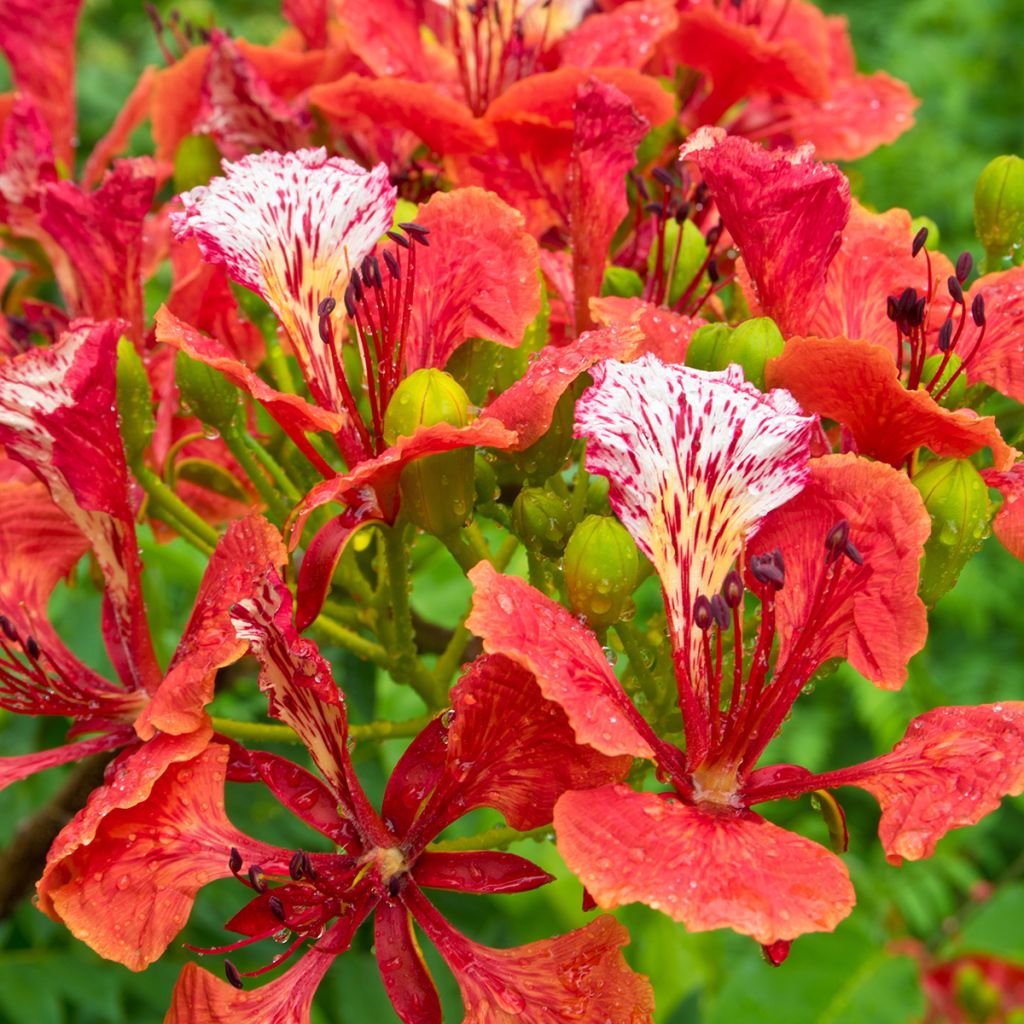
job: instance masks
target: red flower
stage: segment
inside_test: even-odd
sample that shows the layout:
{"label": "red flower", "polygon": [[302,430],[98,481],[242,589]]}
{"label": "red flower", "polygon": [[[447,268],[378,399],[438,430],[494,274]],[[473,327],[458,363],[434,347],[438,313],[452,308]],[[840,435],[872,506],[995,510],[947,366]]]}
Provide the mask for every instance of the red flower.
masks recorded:
{"label": "red flower", "polygon": [[[306,1020],[316,986],[335,955],[344,952],[361,922],[374,913],[375,949],[386,988],[402,1020],[440,1021],[440,1005],[410,927],[413,918],[442,953],[460,984],[469,1019],[498,1023],[505,1013],[566,1013],[571,1007],[618,1021],[649,1021],[652,1004],[647,981],[629,971],[617,950],[626,940],[625,929],[606,918],[572,934],[510,950],[492,950],[472,942],[449,926],[424,895],[426,887],[481,893],[515,893],[545,884],[551,877],[518,855],[490,851],[442,852],[427,846],[440,831],[474,807],[493,806],[517,829],[536,828],[550,821],[555,800],[569,787],[600,784],[620,778],[629,763],[577,745],[563,711],[543,698],[527,672],[503,658],[476,661],[452,692],[452,709],[426,727],[397,765],[384,794],[381,815],[370,806],[350,763],[344,702],[314,644],[299,638],[291,622],[291,595],[272,570],[261,584],[232,613],[239,636],[248,641],[261,664],[260,681],[273,715],[292,727],[306,745],[324,781],[277,756],[236,749],[229,763],[227,749],[214,744],[194,762],[164,777],[144,802],[96,819],[93,840],[73,853],[56,887],[41,888],[46,898],[88,913],[89,942],[133,967],[153,959],[180,928],[195,894],[204,882],[234,874],[255,896],[228,924],[242,939],[213,952],[229,952],[287,931],[290,945],[269,966],[281,964],[308,943],[308,952],[286,973],[262,988],[240,992],[242,973],[228,965],[230,986],[189,964],[179,980],[169,1021]],[[223,814],[224,769],[235,781],[262,782],[293,812],[342,850],[324,854],[273,849],[240,836]],[[129,877],[132,908],[147,894],[146,922],[120,918],[119,877]],[[175,844],[163,851],[158,844],[169,828]],[[145,958],[129,951],[141,939]]]}
{"label": "red flower", "polygon": [[[883,807],[880,835],[890,859],[925,857],[948,829],[978,820],[1004,795],[1024,787],[1024,704],[937,710],[916,719],[894,752],[857,767],[817,776],[795,766],[756,767],[807,681],[825,660],[840,654],[883,687],[900,684],[907,659],[923,644],[926,614],[916,594],[917,568],[930,523],[913,485],[891,468],[846,456],[807,461],[812,426],[783,391],[762,395],[743,383],[737,368],[718,374],[661,366],[648,357],[628,366],[602,364],[577,407],[577,431],[588,440],[588,468],[609,477],[612,507],[661,576],[686,746],[682,751],[659,738],[629,700],[592,635],[565,610],[524,583],[479,564],[470,574],[477,588],[469,626],[483,638],[485,650],[509,656],[534,673],[545,696],[562,704],[578,739],[609,755],[627,754],[652,760],[671,790],[641,794],[623,784],[568,792],[554,811],[559,850],[600,907],[641,900],[698,930],[728,925],[766,945],[787,942],[808,931],[830,930],[850,911],[854,898],[843,863],[827,850],[764,821],[749,808],[759,802],[842,785],[858,785],[877,795]],[[761,603],[751,660],[727,653],[744,651],[746,593]]]}

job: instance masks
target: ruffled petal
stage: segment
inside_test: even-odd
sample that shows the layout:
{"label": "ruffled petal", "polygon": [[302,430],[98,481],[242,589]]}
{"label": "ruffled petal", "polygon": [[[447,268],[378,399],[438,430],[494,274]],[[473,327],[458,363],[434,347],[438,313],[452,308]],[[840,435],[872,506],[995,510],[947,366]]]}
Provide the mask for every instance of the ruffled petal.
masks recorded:
{"label": "ruffled petal", "polygon": [[178,734],[198,729],[206,720],[205,706],[212,700],[215,676],[218,669],[237,660],[246,651],[246,643],[235,634],[229,611],[239,601],[252,595],[270,568],[279,569],[287,562],[287,553],[279,532],[259,515],[254,513],[229,526],[212,554],[198,591],[192,613],[164,680],[136,723],[136,730],[143,739],[150,739],[155,731]]}
{"label": "ruffled petal", "polygon": [[223,165],[226,175],[180,196],[185,212],[172,215],[172,225],[178,239],[194,237],[208,262],[224,263],[232,279],[263,297],[283,323],[293,343],[300,365],[318,403],[339,412],[342,407],[337,356],[319,336],[317,308],[327,297],[340,298],[352,272],[372,250],[379,236],[391,226],[396,194],[383,164],[368,172],[350,160],[328,156],[322,147],[281,154],[268,152]]}
{"label": "ruffled petal", "polygon": [[677,27],[679,18],[674,4],[667,0],[631,0],[605,13],[590,13],[578,27],[569,32],[558,44],[560,63],[586,69],[617,66],[641,70],[654,53],[657,45]]}
{"label": "ruffled petal", "polygon": [[733,238],[756,287],[758,300],[765,314],[775,319],[784,335],[800,332],[824,299],[828,266],[840,246],[850,209],[849,182],[834,165],[817,163],[806,149],[793,152],[768,151],[744,139],[728,135],[720,128],[702,128],[689,138],[680,151],[683,159],[695,161],[708,185],[726,229]]}
{"label": "ruffled petal", "polygon": [[97,319],[121,317],[127,322],[127,332],[137,343],[141,340],[143,329],[142,269],[144,220],[152,205],[158,181],[158,166],[150,158],[117,161],[97,191],[88,194],[69,179],[46,186],[40,223],[67,256],[72,270],[76,290],[65,298],[73,311]]}
{"label": "ruffled petal", "polygon": [[993,529],[997,537],[1010,553],[1024,562],[1024,501],[1020,500],[1024,493],[1024,463],[1018,463],[1005,472],[986,470],[982,474],[988,486],[998,489],[1003,497],[1003,502],[993,522]]}
{"label": "ruffled petal", "polygon": [[800,492],[807,478],[812,422],[785,391],[763,394],[745,381],[738,366],[717,373],[664,365],[650,355],[628,364],[608,360],[593,370],[595,385],[585,392],[576,406],[576,434],[587,439],[586,469],[609,478],[611,504],[622,523],[651,560],[662,581],[675,651],[690,651],[690,679],[700,678],[700,633],[692,628],[692,608],[698,596],[716,594],[741,551],[745,539],[769,512]]}
{"label": "ruffled petal", "polygon": [[629,210],[624,175],[636,162],[636,148],[651,125],[639,115],[627,96],[614,86],[593,79],[580,86],[575,105],[568,202],[573,268],[576,334],[593,326],[589,309],[589,299],[599,294],[613,234]]}
{"label": "ruffled petal", "polygon": [[1024,701],[981,706],[938,708],[912,720],[906,734],[892,752],[858,766],[817,777],[820,786],[855,785],[872,793],[883,807],[878,831],[890,863],[901,864],[904,859],[917,860],[931,855],[939,839],[952,829],[974,824],[997,807],[1002,797],[1024,792]]}
{"label": "ruffled petal", "polygon": [[635,324],[643,334],[642,350],[655,355],[663,364],[682,363],[693,333],[707,322],[704,318],[675,313],[638,298],[608,297],[598,297],[590,300],[591,317],[602,327],[617,325]]}
{"label": "ruffled petal", "polygon": [[783,355],[769,362],[766,372],[768,386],[787,388],[804,409],[838,421],[851,432],[859,452],[899,468],[916,448],[925,446],[937,455],[964,458],[986,447],[991,449],[997,470],[1011,466],[1017,453],[1003,440],[993,417],[981,417],[969,409],[950,411],[940,407],[925,390],[909,391],[902,386],[891,354],[869,342],[839,338],[826,339],[797,337],[788,340]]}
{"label": "ruffled petal", "polygon": [[413,885],[405,898],[417,922],[440,951],[459,984],[466,1013],[463,1024],[560,1024],[566,1020],[613,1021],[617,1024],[653,1024],[654,995],[647,978],[630,970],[619,949],[630,941],[626,929],[611,917],[603,916],[568,934],[508,949],[494,949],[476,944],[452,928]]}
{"label": "ruffled petal", "polygon": [[622,779],[632,763],[629,757],[608,758],[589,746],[580,746],[563,709],[545,697],[529,672],[508,657],[492,656],[477,659],[452,690],[445,768],[426,811],[416,819],[417,835],[427,840],[473,808],[487,806],[499,810],[514,829],[525,831],[550,822],[556,799],[569,789],[595,786]]}
{"label": "ruffled petal", "polygon": [[770,823],[751,812],[706,810],[652,793],[637,793],[624,784],[600,789],[566,793],[556,807],[555,822],[559,852],[600,907],[609,908],[639,901],[684,923],[691,932],[727,927],[767,945],[815,931],[831,931],[850,912],[856,899],[843,861],[821,846]]}
{"label": "ruffled petal", "polygon": [[113,780],[94,792],[86,806],[60,834],[48,854],[46,870],[38,885],[40,908],[105,957],[140,971],[159,957],[185,924],[197,892],[205,883],[230,875],[228,860],[232,846],[242,851],[247,861],[260,862],[286,873],[290,853],[250,840],[231,825],[224,813],[223,785],[228,757],[228,748],[214,744],[203,750],[209,734],[197,742],[180,737],[162,738],[147,744],[117,765]]}
{"label": "ruffled petal", "polygon": [[498,574],[488,562],[481,562],[468,574],[476,589],[467,627],[483,639],[486,652],[505,655],[532,672],[545,698],[562,706],[578,740],[611,757],[622,755],[653,757],[655,752],[651,735],[615,677],[595,637],[560,606],[518,578]]}
{"label": "ruffled petal", "polygon": [[4,121],[0,141],[0,195],[4,222],[15,232],[35,235],[35,220],[39,211],[42,193],[46,185],[57,180],[53,143],[49,129],[31,98],[18,94]]}
{"label": "ruffled petal", "polygon": [[[776,665],[783,667],[793,650],[799,650],[805,679],[826,659],[844,655],[859,672],[884,688],[894,688],[904,683],[908,659],[923,647],[927,631],[926,609],[917,594],[919,565],[932,524],[918,492],[906,475],[882,464],[845,454],[813,460],[810,479],[801,494],[768,516],[750,544],[752,553],[780,549],[785,559],[785,586],[775,596],[776,619],[780,642]],[[862,566],[843,559],[839,583],[826,602],[814,595],[825,570],[825,539],[831,529],[843,518],[849,523],[849,537],[863,558]],[[813,616],[815,624],[812,637],[804,627]]]}
{"label": "ruffled petal", "polygon": [[116,345],[122,325],[117,321],[95,322],[78,319],[52,348],[33,350],[0,365],[0,440],[9,456],[31,469],[47,486],[54,502],[89,541],[106,581],[106,595],[122,653],[114,658],[116,664],[125,666],[136,689],[155,689],[160,676],[152,649],[141,591],[141,569],[129,491],[129,481],[116,410]]}
{"label": "ruffled petal", "polygon": [[58,155],[69,172],[73,167],[73,151],[75,131],[75,40],[77,21],[82,0],[57,0],[48,4],[43,15],[38,5],[28,0],[5,0],[0,7],[0,45],[10,65],[16,88],[32,96],[44,115],[55,142]]}
{"label": "ruffled petal", "polygon": [[282,0],[282,14],[301,34],[308,48],[312,50],[323,49],[327,43],[328,0]]}
{"label": "ruffled petal", "polygon": [[509,346],[519,346],[526,329],[540,310],[539,258],[537,242],[525,231],[522,216],[493,194],[475,187],[435,194],[417,213],[416,222],[430,231],[430,246],[418,249],[411,335],[406,350],[406,374],[423,367],[443,368],[454,350],[471,337],[485,338]]}
{"label": "ruffled petal", "polygon": [[986,331],[978,352],[965,369],[970,382],[982,381],[1004,394],[1019,401],[1024,401],[1024,354],[1021,349],[1024,336],[1024,267],[1016,267],[1009,270],[986,275],[976,281],[965,300],[969,309],[978,294],[984,297],[986,316]]}

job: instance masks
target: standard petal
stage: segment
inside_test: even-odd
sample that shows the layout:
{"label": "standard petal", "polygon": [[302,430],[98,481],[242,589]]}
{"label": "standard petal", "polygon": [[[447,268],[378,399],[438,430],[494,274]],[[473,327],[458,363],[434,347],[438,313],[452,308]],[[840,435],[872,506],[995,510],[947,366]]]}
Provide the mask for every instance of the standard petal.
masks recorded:
{"label": "standard petal", "polygon": [[229,750],[215,743],[199,754],[176,738],[162,745],[165,756],[158,758],[151,742],[117,765],[114,780],[94,792],[86,806],[59,835],[48,856],[46,869],[38,885],[40,908],[105,957],[140,971],[158,958],[184,926],[199,888],[215,879],[230,876],[228,861],[232,846],[242,851],[247,862],[260,862],[286,873],[290,853],[251,840],[232,826],[224,813],[224,782]]}
{"label": "standard petal", "polygon": [[662,581],[675,651],[690,651],[690,679],[699,679],[699,633],[691,628],[693,603],[698,596],[716,594],[741,551],[747,535],[756,529],[766,514],[800,492],[807,478],[812,421],[783,390],[764,394],[744,381],[742,371],[736,365],[722,372],[704,372],[678,366],[666,366],[650,355],[627,365],[609,360],[593,370],[595,385],[584,392],[576,408],[576,434],[587,439],[586,469],[609,478],[611,506],[636,542],[651,560]]}
{"label": "standard petal", "polygon": [[[809,482],[800,495],[769,515],[751,542],[750,552],[781,550],[785,560],[785,586],[775,596],[776,619],[780,642],[776,665],[781,669],[795,649],[804,660],[802,674],[806,680],[823,661],[836,656],[847,657],[856,669],[884,688],[897,688],[906,678],[906,663],[924,644],[927,631],[926,609],[917,594],[919,565],[932,525],[919,494],[906,475],[883,464],[846,454],[813,460]],[[863,558],[862,566],[844,559],[839,585],[830,589],[827,601],[816,593],[825,569],[825,537],[844,518],[849,524],[849,537]],[[807,636],[804,626],[814,618],[813,636]]]}
{"label": "standard petal", "polygon": [[883,809],[878,832],[891,864],[930,856],[938,840],[952,829],[974,824],[997,807],[1004,796],[1024,792],[1024,702],[1016,701],[992,705],[938,708],[912,720],[905,735],[892,752],[855,767],[817,777],[818,787],[854,785],[873,793]]}
{"label": "standard petal", "polygon": [[560,606],[520,579],[497,573],[489,563],[481,562],[468,574],[476,589],[467,627],[483,639],[486,652],[505,655],[532,672],[545,698],[563,707],[578,741],[612,757],[623,755],[653,758],[657,741],[627,697],[611,669],[595,637]]}
{"label": "standard petal", "polygon": [[784,335],[800,332],[823,300],[828,265],[839,248],[850,207],[849,183],[835,166],[814,161],[808,151],[769,151],[740,137],[729,136],[720,128],[702,128],[683,145],[682,158],[695,161],[710,189],[726,229],[733,238],[756,287],[758,299],[765,314],[775,319]]}
{"label": "standard petal", "polygon": [[638,793],[623,784],[600,789],[566,793],[556,806],[555,823],[559,851],[600,907],[610,908],[638,901],[664,912],[694,932],[727,927],[767,945],[814,931],[831,931],[851,910],[855,899],[843,861],[816,843],[778,827],[748,811],[706,810],[652,793]]}
{"label": "standard petal", "polygon": [[851,432],[859,452],[899,468],[919,446],[926,446],[937,455],[964,458],[986,447],[990,448],[997,469],[1007,469],[1017,453],[1003,440],[993,417],[981,417],[968,408],[952,412],[940,406],[925,390],[908,391],[901,383],[892,355],[880,346],[857,340],[794,337],[788,340],[783,354],[769,363],[765,375],[769,386],[787,388],[804,409],[838,421]]}
{"label": "standard petal", "polygon": [[385,988],[399,1018],[406,1024],[441,1024],[442,1016],[438,994],[412,929],[409,911],[400,903],[383,902],[378,906],[374,922],[374,946],[378,965]]}
{"label": "standard petal", "polygon": [[555,878],[525,858],[506,852],[485,850],[446,853],[426,852],[418,857],[412,873],[418,885],[422,887],[446,889],[464,892],[495,894],[512,893],[531,890],[552,882]]}
{"label": "standard petal", "polygon": [[339,361],[319,335],[317,308],[323,299],[342,296],[351,273],[372,250],[379,236],[391,226],[396,194],[383,164],[368,172],[350,160],[329,156],[321,147],[282,154],[266,152],[223,165],[226,175],[180,196],[185,211],[171,216],[177,238],[195,237],[207,261],[225,264],[231,279],[264,297],[285,326],[306,378],[318,403],[336,411],[343,409],[338,371]]}

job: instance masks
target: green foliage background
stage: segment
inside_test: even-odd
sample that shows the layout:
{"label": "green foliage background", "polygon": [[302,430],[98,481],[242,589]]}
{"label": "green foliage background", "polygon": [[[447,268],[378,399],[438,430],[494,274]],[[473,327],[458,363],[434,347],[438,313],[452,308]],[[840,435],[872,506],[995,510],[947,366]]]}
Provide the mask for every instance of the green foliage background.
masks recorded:
{"label": "green foliage background", "polygon": [[[931,860],[898,868],[886,866],[875,835],[877,808],[856,790],[843,798],[851,833],[849,864],[860,905],[835,934],[802,938],[781,970],[765,966],[754,943],[727,932],[693,936],[657,913],[635,906],[620,913],[634,936],[627,957],[656,985],[659,1024],[723,1024],[734,1021],[900,1024],[920,1018],[923,1007],[914,960],[897,952],[900,940],[915,939],[939,956],[986,950],[1024,960],[1024,800],[1012,798],[979,826],[947,837]],[[862,200],[880,209],[897,204],[935,219],[949,254],[973,247],[971,192],[976,175],[992,155],[1024,150],[1019,32],[1024,19],[1021,0],[976,0],[967,7],[942,0],[824,0],[825,9],[848,15],[861,65],[906,79],[923,102],[914,129],[895,144],[848,168]],[[838,672],[801,701],[774,751],[775,758],[821,769],[847,765],[887,749],[900,737],[910,717],[936,705],[1024,698],[1024,569],[991,540],[932,615],[928,648],[911,665],[910,679],[901,693],[880,693],[850,670]],[[104,962],[26,903],[0,925],[0,1021],[39,1024],[100,1024],[161,1021],[176,974],[192,955],[178,945],[142,976]],[[81,134],[85,152],[108,125],[144,63],[159,59],[142,7],[125,0],[93,0],[86,4],[81,33],[80,82]],[[440,901],[444,912],[474,939],[500,946],[532,941],[581,924],[579,885],[567,876],[551,843],[519,849],[560,877],[539,893],[494,899],[453,896]],[[338,960],[316,1000],[315,1024],[348,1024],[394,1020],[380,985],[365,927],[353,951]],[[185,545],[145,542],[149,603],[163,657],[168,657],[187,615],[203,564]],[[101,666],[98,598],[84,577],[54,598],[53,613],[70,647]],[[356,719],[417,714],[414,698],[386,686],[377,691],[367,669],[330,650]],[[441,552],[423,544],[414,600],[434,617],[457,616],[469,589]],[[180,9],[196,22],[215,21],[256,42],[269,42],[280,27],[276,6],[188,1]],[[281,845],[313,843],[268,796],[241,792],[230,809],[240,826]],[[237,883],[221,882],[203,893],[183,939],[202,946],[223,942],[222,922],[245,902]],[[0,793],[0,843],[60,784],[59,772],[49,772]],[[0,716],[3,753],[12,754],[64,741],[59,723]],[[772,818],[822,842],[825,826],[806,801],[769,808]],[[361,769],[371,794],[378,794],[398,748],[361,751]],[[254,687],[236,687],[221,698],[223,713],[253,705]],[[458,1005],[453,983],[435,957],[431,960],[449,1007]]]}

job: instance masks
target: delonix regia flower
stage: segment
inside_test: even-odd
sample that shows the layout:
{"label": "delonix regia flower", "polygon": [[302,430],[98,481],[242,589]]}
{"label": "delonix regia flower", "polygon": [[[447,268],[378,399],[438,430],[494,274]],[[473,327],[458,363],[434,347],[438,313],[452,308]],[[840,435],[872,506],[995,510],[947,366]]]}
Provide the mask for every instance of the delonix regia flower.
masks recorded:
{"label": "delonix regia flower", "polygon": [[[546,697],[563,705],[578,739],[609,755],[628,754],[653,761],[666,790],[641,793],[622,783],[565,793],[554,810],[559,850],[597,904],[607,908],[639,900],[698,930],[727,926],[757,939],[779,961],[797,935],[834,928],[855,903],[847,871],[839,857],[806,838],[777,827],[750,810],[757,803],[852,784],[874,793],[883,808],[879,834],[891,862],[927,856],[948,829],[974,822],[1024,785],[1024,704],[937,709],[916,718],[893,752],[858,766],[817,775],[795,765],[757,766],[805,686],[825,661],[839,655],[883,688],[901,684],[907,659],[923,645],[927,619],[916,592],[919,557],[930,526],[917,491],[897,470],[850,455],[809,459],[812,422],[785,391],[763,394],[745,382],[737,366],[716,374],[665,365],[649,355],[631,364],[602,363],[577,407],[577,433],[588,440],[587,469],[608,476],[612,507],[661,577],[685,743],[683,750],[660,738],[628,698],[592,634],[564,609],[522,581],[479,564],[470,574],[477,588],[469,627],[483,638],[485,650],[511,657],[534,673]],[[761,606],[752,637],[746,605],[753,596]]]}
{"label": "delonix regia flower", "polygon": [[[318,982],[364,921],[373,915],[375,951],[385,987],[399,1017],[410,1024],[441,1022],[440,1003],[413,931],[413,921],[438,949],[458,981],[469,1022],[547,1024],[573,1019],[613,1020],[627,1024],[650,1022],[653,999],[646,979],[631,972],[618,950],[628,939],[624,928],[607,916],[569,934],[511,949],[493,949],[477,944],[450,926],[423,892],[430,888],[493,894],[526,891],[551,881],[550,875],[518,855],[490,850],[446,851],[427,846],[443,829],[475,807],[496,807],[516,829],[532,829],[550,822],[555,799],[570,787],[599,785],[622,778],[630,762],[576,743],[563,710],[544,698],[528,672],[507,658],[485,656],[471,665],[451,693],[451,709],[432,720],[402,756],[386,788],[380,815],[370,804],[352,767],[344,700],[314,643],[299,637],[292,624],[292,597],[274,570],[233,611],[233,623],[260,662],[260,687],[268,695],[270,713],[293,728],[306,746],[324,781],[279,756],[212,744],[202,755],[160,781],[146,802],[114,813],[98,823],[92,845],[80,851],[75,866],[83,901],[105,872],[131,880],[131,906],[152,905],[147,917],[162,918],[169,908],[186,912],[199,885],[231,874],[253,892],[252,900],[227,924],[242,939],[206,953],[228,953],[273,937],[287,941],[265,967],[245,972],[226,962],[227,983],[189,963],[179,980],[168,1022],[306,1022]],[[269,847],[236,831],[224,813],[224,780],[265,784],[284,805],[339,849],[335,854]],[[110,904],[95,900],[90,921],[93,936],[125,927]],[[263,986],[248,988],[242,978],[258,976],[292,958],[305,946],[305,953],[285,972]],[[173,936],[160,929],[164,946]]]}

